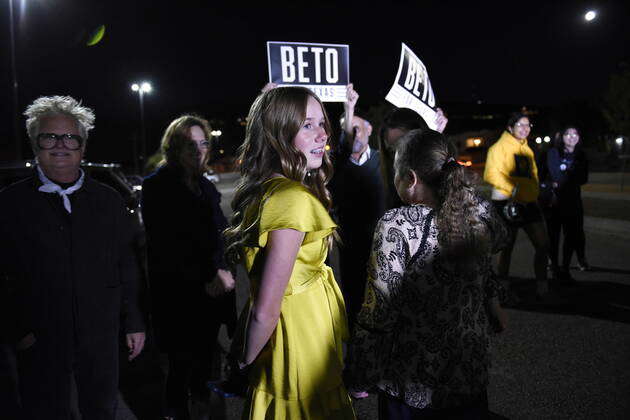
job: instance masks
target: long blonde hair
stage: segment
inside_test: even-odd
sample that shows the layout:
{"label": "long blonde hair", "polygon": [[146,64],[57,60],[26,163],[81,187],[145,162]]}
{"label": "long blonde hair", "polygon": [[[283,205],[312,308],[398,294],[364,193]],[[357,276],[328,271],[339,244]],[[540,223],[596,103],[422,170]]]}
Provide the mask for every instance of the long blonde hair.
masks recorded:
{"label": "long blonde hair", "polygon": [[227,258],[232,264],[240,261],[242,248],[246,233],[255,227],[257,220],[247,225],[244,217],[247,207],[261,197],[263,183],[277,173],[303,184],[319,199],[328,211],[332,205],[331,196],[326,186],[332,175],[332,165],[328,153],[324,154],[323,163],[319,169],[307,170],[307,158],[293,145],[293,141],[305,120],[308,98],[315,98],[322,108],[325,121],[325,130],[330,139],[331,126],[323,104],[316,95],[306,88],[298,87],[279,87],[265,92],[258,96],[252,105],[248,114],[245,140],[239,150],[239,156],[241,179],[237,187],[232,203],[233,215],[230,226],[224,233],[226,240]]}

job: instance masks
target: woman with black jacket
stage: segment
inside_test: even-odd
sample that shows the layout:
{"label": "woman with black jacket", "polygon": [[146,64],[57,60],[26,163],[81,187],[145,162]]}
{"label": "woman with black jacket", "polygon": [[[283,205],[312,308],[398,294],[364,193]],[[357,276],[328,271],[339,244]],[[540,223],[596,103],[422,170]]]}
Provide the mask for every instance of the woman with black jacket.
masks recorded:
{"label": "woman with black jacket", "polygon": [[[588,164],[585,154],[581,148],[579,130],[573,126],[567,126],[557,138],[555,146],[548,151],[546,158],[546,165],[547,175],[544,179],[543,188],[550,190],[548,212],[546,218],[550,240],[550,257],[553,273],[560,280],[572,281],[569,270],[573,252],[577,254],[579,269],[583,271],[589,268],[585,256],[585,238],[583,226],[583,206],[581,196],[581,186],[588,181]],[[563,234],[562,264],[560,267],[558,256],[561,230]]]}
{"label": "woman with black jacket", "polygon": [[144,179],[142,207],[147,236],[148,269],[152,300],[153,323],[159,349],[168,354],[169,368],[166,383],[164,418],[189,419],[188,407],[189,391],[195,396],[207,398],[207,384],[210,374],[212,356],[220,324],[225,323],[232,331],[236,319],[234,290],[234,279],[224,259],[224,247],[221,233],[228,224],[220,208],[220,194],[212,183],[204,177],[210,152],[210,129],[207,120],[195,116],[185,115],[171,122],[163,135],[161,148],[164,155],[164,161],[157,171]]}

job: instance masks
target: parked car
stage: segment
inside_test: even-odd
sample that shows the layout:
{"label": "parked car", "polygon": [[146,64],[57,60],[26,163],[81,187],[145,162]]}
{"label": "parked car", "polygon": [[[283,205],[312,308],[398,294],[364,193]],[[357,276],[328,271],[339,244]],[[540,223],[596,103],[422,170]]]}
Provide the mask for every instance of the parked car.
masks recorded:
{"label": "parked car", "polygon": [[[140,202],[141,188],[129,180],[122,171],[120,164],[112,163],[101,163],[83,162],[82,167],[88,174],[96,180],[113,188],[123,197],[127,210],[134,221],[135,225],[142,231],[143,223],[140,208]],[[0,163],[0,189],[10,185],[15,182],[33,175],[34,171],[35,162],[30,160],[22,161]]]}

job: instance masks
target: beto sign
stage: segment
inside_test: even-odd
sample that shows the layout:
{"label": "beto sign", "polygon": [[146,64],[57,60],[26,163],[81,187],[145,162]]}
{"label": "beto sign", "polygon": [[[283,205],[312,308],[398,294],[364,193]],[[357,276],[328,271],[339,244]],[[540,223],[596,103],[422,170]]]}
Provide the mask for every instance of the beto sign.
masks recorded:
{"label": "beto sign", "polygon": [[420,59],[403,42],[400,61],[397,75],[393,85],[386,97],[387,101],[400,108],[408,108],[417,112],[425,121],[430,129],[436,129],[436,119],[437,115],[435,109],[436,102],[428,75],[427,69]]}
{"label": "beto sign", "polygon": [[269,77],[270,82],[286,86],[302,86],[310,89],[318,95],[322,101],[335,102],[346,102],[346,86],[349,82],[349,45],[304,43],[294,42],[269,42],[267,45]]}

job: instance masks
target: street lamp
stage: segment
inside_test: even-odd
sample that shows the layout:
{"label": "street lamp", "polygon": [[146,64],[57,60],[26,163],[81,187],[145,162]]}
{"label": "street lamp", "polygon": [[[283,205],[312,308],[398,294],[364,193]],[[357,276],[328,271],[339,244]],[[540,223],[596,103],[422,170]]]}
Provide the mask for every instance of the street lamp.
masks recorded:
{"label": "street lamp", "polygon": [[16,61],[15,50],[15,34],[14,23],[13,0],[9,0],[9,14],[10,46],[11,58],[12,80],[13,101],[14,115],[13,121],[14,137],[16,152],[16,157],[18,160],[22,158],[22,150],[21,137],[19,125],[20,112],[19,108],[18,85],[18,81]]}
{"label": "street lamp", "polygon": [[[144,117],[144,94],[152,92],[152,87],[150,83],[145,81],[146,82],[134,83],[131,86],[131,90],[138,93],[139,99],[140,108],[141,130],[141,149],[140,160],[143,166],[146,162],[146,137]],[[137,156],[137,148],[134,144],[134,162],[136,173],[140,172],[140,167]]]}

